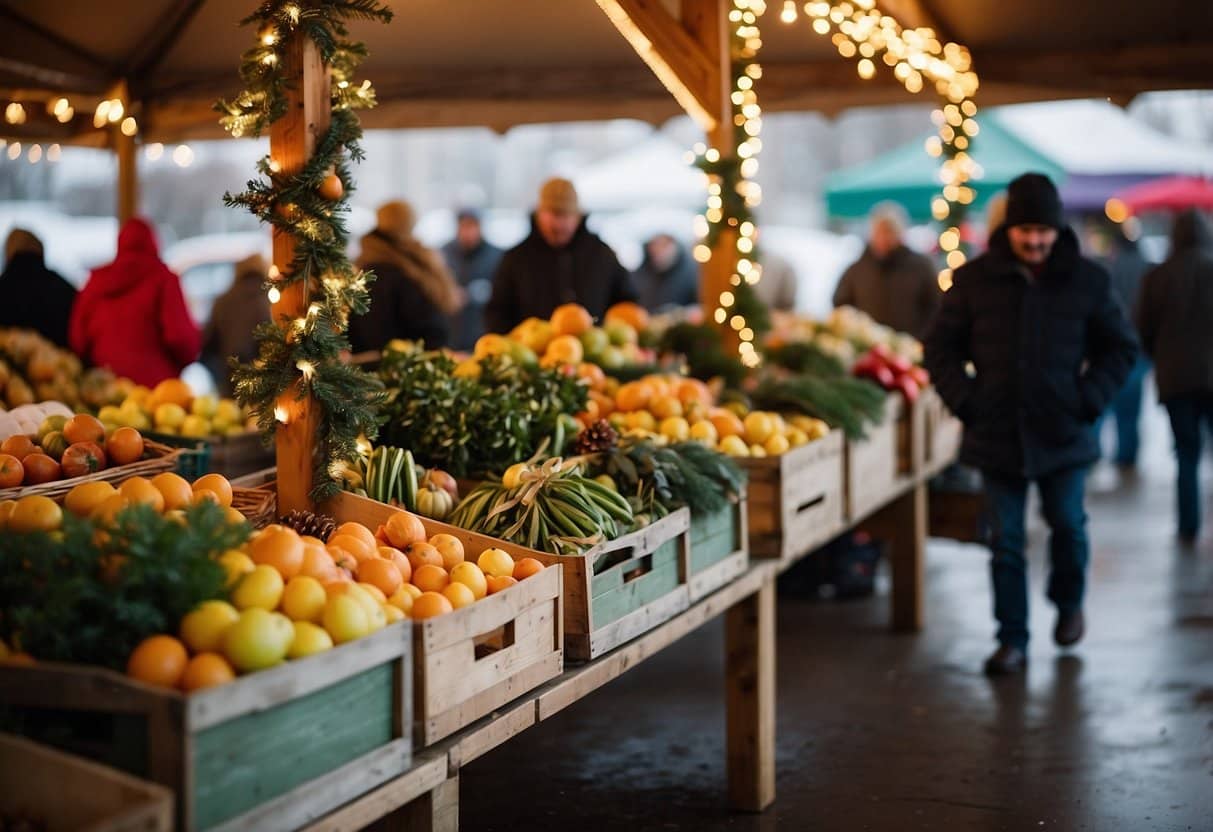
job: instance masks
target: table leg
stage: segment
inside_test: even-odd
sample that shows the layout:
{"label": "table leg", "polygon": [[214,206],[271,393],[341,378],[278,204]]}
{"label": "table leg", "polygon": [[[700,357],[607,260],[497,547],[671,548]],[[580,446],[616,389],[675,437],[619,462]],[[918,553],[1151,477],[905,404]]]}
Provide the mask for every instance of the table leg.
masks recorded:
{"label": "table leg", "polygon": [[459,778],[457,773],[426,793],[367,827],[367,832],[459,832]]}
{"label": "table leg", "polygon": [[775,660],[775,584],[773,579],[763,584],[760,590],[729,608],[726,617],[726,646],[727,761],[730,803],[734,808],[747,811],[763,811],[775,800]]}
{"label": "table leg", "polygon": [[892,505],[888,514],[891,551],[892,590],[891,597],[891,616],[893,630],[915,632],[924,628],[924,580],[927,528],[927,486],[924,482],[915,486]]}

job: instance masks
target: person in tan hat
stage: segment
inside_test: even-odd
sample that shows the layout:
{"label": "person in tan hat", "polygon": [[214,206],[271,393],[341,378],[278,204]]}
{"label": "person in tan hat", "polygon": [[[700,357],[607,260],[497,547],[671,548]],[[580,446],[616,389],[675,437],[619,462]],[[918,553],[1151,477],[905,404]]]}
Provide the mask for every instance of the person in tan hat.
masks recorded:
{"label": "person in tan hat", "polygon": [[252,254],[234,265],[234,281],[228,291],[216,299],[203,333],[202,362],[211,373],[220,395],[229,397],[232,393],[228,358],[235,357],[245,364],[256,358],[258,351],[254,330],[257,325],[270,319],[271,306],[264,287],[269,265],[261,254]]}
{"label": "person in tan hat", "polygon": [[362,238],[358,266],[375,274],[375,279],[370,285],[371,305],[367,313],[350,319],[349,338],[354,352],[378,350],[394,338],[423,341],[428,349],[447,346],[450,332],[450,317],[461,309],[465,301],[464,294],[446,267],[440,254],[426,247],[414,236],[415,214],[411,206],[403,201],[392,201],[378,208],[376,228]]}
{"label": "person in tan hat", "polygon": [[608,245],[587,229],[574,186],[568,179],[553,178],[543,184],[532,223],[531,235],[504,255],[495,275],[491,298],[484,313],[487,332],[505,333],[529,317],[548,318],[556,307],[566,303],[580,303],[596,318],[601,318],[610,306],[621,301],[637,301],[638,297],[628,274]]}

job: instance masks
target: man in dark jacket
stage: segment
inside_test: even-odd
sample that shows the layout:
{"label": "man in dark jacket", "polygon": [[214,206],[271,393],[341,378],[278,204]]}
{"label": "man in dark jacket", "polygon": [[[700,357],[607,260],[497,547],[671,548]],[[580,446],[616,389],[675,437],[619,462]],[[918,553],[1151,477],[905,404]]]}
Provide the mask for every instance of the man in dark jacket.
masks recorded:
{"label": "man in dark jacket", "polygon": [[999,648],[985,663],[986,674],[995,675],[1023,671],[1029,634],[1025,518],[1028,483],[1035,481],[1041,494],[1043,512],[1051,530],[1048,597],[1059,608],[1054,640],[1063,647],[1076,643],[1084,633],[1083,601],[1089,548],[1083,502],[1086,469],[1099,457],[1092,425],[1124,381],[1138,353],[1134,332],[1110,290],[1108,275],[1100,266],[1080,256],[1076,234],[1063,223],[1060,199],[1053,183],[1042,174],[1027,174],[1010,183],[1005,223],[992,237],[989,251],[956,271],[953,284],[926,339],[926,363],[945,402],[966,424],[961,460],[983,471],[991,519],[991,569]]}
{"label": "man in dark jacket", "polygon": [[695,305],[698,301],[699,267],[686,250],[673,236],[663,233],[654,236],[646,242],[644,260],[632,277],[639,292],[641,305],[651,312],[658,312],[670,307],[681,307]]}
{"label": "man in dark jacket", "polygon": [[939,303],[938,273],[928,258],[909,249],[903,242],[905,223],[904,211],[898,206],[887,203],[873,210],[870,222],[870,241],[862,256],[843,273],[832,299],[835,307],[850,305],[866,313],[879,323],[922,339]]}
{"label": "man in dark jacket", "polygon": [[458,212],[456,236],[441,251],[450,270],[467,295],[467,305],[453,318],[451,346],[459,350],[470,351],[483,331],[483,312],[491,294],[493,277],[503,255],[502,250],[483,239],[480,215],[473,210],[465,209]]}
{"label": "man in dark jacket", "polygon": [[620,265],[614,253],[602,240],[587,229],[574,187],[568,180],[556,178],[548,181],[542,187],[531,234],[503,256],[494,279],[492,295],[485,312],[486,330],[503,334],[529,317],[548,318],[556,307],[568,303],[580,303],[596,319],[601,318],[609,307],[621,301],[637,301],[637,295],[626,269]]}
{"label": "man in dark jacket", "polygon": [[211,373],[220,395],[231,396],[233,391],[228,360],[235,356],[241,363],[251,363],[257,356],[258,348],[254,333],[256,326],[271,319],[271,305],[264,286],[269,265],[261,255],[255,253],[234,265],[234,281],[227,291],[215,300],[208,323],[204,329],[202,348],[202,362]]}
{"label": "man in dark jacket", "polygon": [[42,242],[33,234],[23,229],[14,229],[8,236],[5,246],[5,267],[0,279],[0,326],[32,329],[62,348],[68,348],[68,329],[71,310],[77,292],[65,279],[45,266]]}
{"label": "man in dark jacket", "polygon": [[1168,259],[1145,276],[1139,301],[1138,324],[1145,350],[1154,359],[1160,399],[1167,407],[1173,429],[1178,466],[1177,489],[1179,536],[1186,544],[1195,541],[1201,525],[1201,502],[1198,472],[1202,445],[1201,424],[1213,434],[1213,231],[1207,218],[1192,209],[1177,216],[1172,232],[1172,248]]}

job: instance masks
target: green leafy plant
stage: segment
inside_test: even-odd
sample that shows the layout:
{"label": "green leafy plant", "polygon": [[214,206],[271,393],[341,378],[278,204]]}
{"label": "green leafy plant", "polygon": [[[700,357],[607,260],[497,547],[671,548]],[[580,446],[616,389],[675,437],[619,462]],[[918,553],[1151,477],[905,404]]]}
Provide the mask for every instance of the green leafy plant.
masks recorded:
{"label": "green leafy plant", "polygon": [[663,446],[651,440],[626,437],[617,448],[595,458],[593,470],[608,474],[628,498],[635,512],[658,518],[682,506],[688,507],[693,515],[709,514],[723,509],[740,491],[746,480],[745,472],[730,458],[695,442],[684,442]]}

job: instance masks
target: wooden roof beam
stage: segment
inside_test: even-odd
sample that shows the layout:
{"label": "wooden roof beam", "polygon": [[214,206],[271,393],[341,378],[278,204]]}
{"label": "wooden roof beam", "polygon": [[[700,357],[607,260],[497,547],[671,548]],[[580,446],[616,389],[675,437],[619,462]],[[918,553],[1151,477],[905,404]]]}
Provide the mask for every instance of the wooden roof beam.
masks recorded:
{"label": "wooden roof beam", "polygon": [[879,6],[884,13],[896,19],[904,29],[929,28],[933,30],[937,38],[943,43],[956,40],[949,29],[929,7],[926,0],[880,0]]}
{"label": "wooden roof beam", "polygon": [[707,52],[685,27],[657,0],[597,0],[598,4],[619,31],[688,114],[708,133],[716,128],[727,101],[724,95],[720,60]]}

